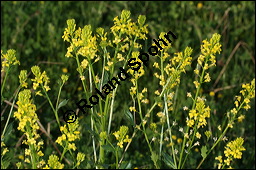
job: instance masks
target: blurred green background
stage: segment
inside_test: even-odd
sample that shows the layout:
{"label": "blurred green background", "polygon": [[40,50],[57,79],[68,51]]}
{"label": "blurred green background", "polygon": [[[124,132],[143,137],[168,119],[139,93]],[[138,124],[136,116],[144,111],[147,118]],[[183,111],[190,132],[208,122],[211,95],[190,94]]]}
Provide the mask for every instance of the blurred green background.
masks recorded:
{"label": "blurred green background", "polygon": [[[101,1],[91,2],[54,1],[22,2],[16,1],[8,2],[1,1],[1,48],[4,52],[11,48],[17,50],[17,56],[21,63],[18,67],[14,67],[6,83],[6,87],[4,95],[7,100],[11,98],[19,83],[18,78],[19,70],[24,69],[29,70],[34,65],[40,65],[41,70],[46,70],[51,82],[50,86],[52,90],[50,96],[55,99],[58,89],[55,85],[66,67],[70,76],[69,82],[65,85],[63,90],[62,99],[70,99],[68,107],[74,108],[74,103],[80,100],[82,97],[79,91],[79,86],[81,86],[75,64],[72,59],[65,58],[67,45],[62,38],[67,19],[74,18],[78,27],[82,27],[87,24],[91,24],[94,31],[98,27],[103,27],[109,31],[113,23],[113,18],[120,15],[122,10],[126,9],[131,11],[131,16],[135,21],[139,14],[146,15],[147,19],[145,23],[149,25],[149,33],[148,40],[142,43],[144,52],[151,46],[152,38],[156,39],[160,32],[166,32],[171,31],[178,36],[173,45],[173,52],[183,51],[187,45],[193,48],[193,60],[196,60],[200,53],[200,45],[203,39],[210,38],[213,33],[217,33],[221,34],[222,53],[217,57],[217,66],[211,70],[210,74],[212,78],[212,82],[203,86],[203,92],[207,97],[213,111],[212,125],[221,123],[225,112],[233,107],[234,96],[238,94],[242,83],[249,83],[255,76],[255,2],[227,1],[222,2],[180,1],[165,2],[159,1],[155,2],[151,1],[135,2],[123,1],[105,2]],[[246,150],[243,154],[243,159],[236,161],[234,167],[241,168],[255,168],[255,100],[253,100],[252,108],[246,114],[246,119],[235,128],[230,130],[228,138],[233,139],[237,136],[241,136],[245,138],[245,145]],[[193,91],[193,70],[187,70],[188,72],[182,78],[179,92],[179,98],[176,104],[177,107],[175,116],[177,120],[185,122],[185,116],[178,116],[182,111],[182,107],[186,105],[186,91]],[[36,99],[40,121],[45,125],[55,119],[46,100],[42,99]],[[131,158],[137,155],[137,160],[131,163],[141,166],[146,165],[142,153],[148,148],[138,145],[130,150],[139,150],[136,152],[129,151]],[[123,90],[128,95],[127,87],[122,86],[115,106],[119,108],[120,115],[116,116],[117,122],[117,126],[123,122],[123,116],[122,109],[118,105],[127,99],[125,95],[121,95]],[[21,134],[15,130],[15,133],[9,135],[7,139],[7,146],[13,146]],[[141,84],[151,82],[153,86],[151,90],[152,94],[157,87],[156,80],[148,80],[146,75],[141,81]],[[149,68],[146,74],[152,75],[153,68]],[[209,96],[209,91],[215,91],[215,96]],[[15,125],[16,130],[17,122],[12,119],[11,120]],[[7,117],[6,111],[3,115],[5,121]],[[193,165],[195,160],[191,159],[191,165]],[[205,163],[204,168],[213,168],[206,165]],[[52,124],[53,129],[58,126]],[[211,161],[215,158],[211,156]],[[150,157],[146,161],[150,162]],[[140,164],[143,160],[145,164]],[[196,66],[194,61],[193,67]],[[11,109],[9,105],[7,109]],[[47,152],[51,152],[50,148]]]}

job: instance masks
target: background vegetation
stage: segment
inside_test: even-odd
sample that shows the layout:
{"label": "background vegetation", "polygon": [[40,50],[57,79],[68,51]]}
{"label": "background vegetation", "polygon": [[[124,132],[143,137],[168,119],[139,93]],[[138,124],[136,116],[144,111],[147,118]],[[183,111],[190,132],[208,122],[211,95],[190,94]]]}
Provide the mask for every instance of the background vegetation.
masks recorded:
{"label": "background vegetation", "polygon": [[[217,57],[217,67],[213,68],[210,73],[213,85],[203,86],[203,92],[208,98],[214,117],[212,124],[221,123],[225,112],[233,107],[234,96],[239,93],[242,83],[249,83],[255,76],[255,2],[228,1],[222,2],[203,2],[199,1],[169,2],[138,1],[134,2],[121,1],[109,2],[87,2],[55,1],[21,2],[17,1],[7,2],[1,1],[1,48],[4,52],[11,48],[17,51],[17,56],[21,63],[18,67],[14,67],[6,83],[4,95],[4,101],[1,101],[1,130],[5,124],[10,108],[10,103],[14,93],[19,84],[19,70],[24,69],[30,70],[33,65],[39,65],[41,70],[45,70],[50,78],[51,98],[55,99],[59,88],[55,85],[61,74],[66,71],[70,77],[68,83],[64,86],[61,99],[70,99],[66,108],[75,109],[75,103],[84,97],[80,91],[81,83],[74,64],[69,59],[65,57],[67,45],[62,38],[67,19],[75,18],[77,26],[82,27],[90,23],[94,31],[98,26],[108,30],[113,24],[113,18],[119,15],[123,9],[131,10],[131,18],[135,19],[141,14],[147,17],[146,22],[149,26],[149,36],[147,41],[141,41],[145,53],[152,43],[152,38],[156,39],[161,32],[167,32],[171,30],[179,38],[174,41],[172,52],[183,51],[187,45],[194,49],[192,56],[195,61],[199,55],[201,42],[215,33],[221,34],[222,53]],[[244,150],[242,159],[235,161],[235,168],[255,168],[255,103],[253,99],[251,109],[246,114],[245,120],[229,131],[228,139],[239,135],[245,138]],[[19,141],[23,133],[17,131],[18,122],[12,117],[9,130],[4,142],[10,151],[7,159],[11,158],[9,167],[13,169],[18,161],[22,146]],[[149,151],[144,142],[137,138],[126,155],[126,160],[131,160],[132,167],[150,168],[151,160],[147,155]],[[54,130],[58,128],[50,107],[44,98],[37,98],[35,102],[37,106],[37,113],[43,126],[50,131],[51,137],[55,140],[59,133]],[[178,92],[179,100],[176,104],[175,117],[178,122],[185,122],[185,116],[180,116],[187,101],[186,92],[193,90],[193,71],[189,70],[187,74],[182,76],[187,81],[182,81]],[[118,92],[115,105],[115,124],[117,128],[125,122],[124,110],[128,107],[127,97],[128,93],[126,86],[122,86]],[[153,90],[159,84],[149,77],[153,74],[153,68],[148,67],[146,72],[147,76],[140,80],[141,84],[151,84]],[[89,158],[91,152],[88,148],[87,143],[88,136],[83,136],[77,145]],[[57,151],[52,147],[44,147],[45,156]],[[197,157],[188,161],[193,165],[197,161]],[[80,129],[82,134],[88,133],[87,128]],[[214,168],[205,163],[203,168]],[[209,96],[210,92],[215,92],[215,96]],[[154,58],[150,58],[150,62],[154,63]],[[81,127],[85,126],[86,122],[82,122]],[[43,135],[44,140],[50,140]],[[214,156],[208,158],[213,160]],[[219,153],[212,153],[216,156]],[[50,145],[49,141],[45,145]]]}

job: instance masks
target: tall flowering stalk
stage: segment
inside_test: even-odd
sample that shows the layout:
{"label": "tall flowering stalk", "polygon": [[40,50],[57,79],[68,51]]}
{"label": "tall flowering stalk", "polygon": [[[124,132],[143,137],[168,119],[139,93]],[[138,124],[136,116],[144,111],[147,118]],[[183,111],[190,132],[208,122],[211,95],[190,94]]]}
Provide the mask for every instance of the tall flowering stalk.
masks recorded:
{"label": "tall flowering stalk", "polygon": [[18,64],[19,65],[20,63],[18,59],[17,61],[16,55],[16,51],[14,49],[10,49],[4,54],[2,50],[1,51],[1,63],[2,61],[1,69],[1,73],[4,72],[6,73],[3,81],[3,84],[1,84],[2,88],[1,86],[1,99],[2,97],[1,101],[2,101],[3,97],[3,91],[5,84],[7,78],[10,71],[11,67]]}
{"label": "tall flowering stalk", "polygon": [[18,98],[17,104],[18,106],[18,111],[14,113],[14,117],[18,119],[19,121],[19,125],[17,129],[25,133],[27,139],[22,142],[23,143],[29,146],[29,149],[25,149],[25,156],[29,156],[30,158],[31,159],[27,158],[25,160],[26,163],[31,163],[33,169],[43,167],[41,166],[45,164],[45,162],[41,157],[44,155],[41,150],[43,143],[42,139],[41,141],[40,139],[40,135],[36,132],[39,130],[39,126],[37,122],[38,118],[36,112],[35,114],[36,108],[36,106],[32,103],[31,96],[31,92],[29,89],[25,89],[19,93]]}
{"label": "tall flowering stalk", "polygon": [[242,151],[243,151],[247,150],[242,146],[244,142],[244,139],[240,137],[235,140],[230,142],[226,145],[224,153],[226,158],[223,162],[222,156],[219,156],[214,159],[219,160],[218,169],[225,169],[223,168],[227,165],[229,169],[233,169],[232,168],[230,165],[231,161],[234,159],[241,159],[242,157]]}
{"label": "tall flowering stalk", "polygon": [[[66,27],[62,38],[66,41],[70,43],[70,45],[67,50],[66,57],[76,58],[77,68],[84,90],[86,100],[89,101],[89,95],[93,93],[93,86],[100,87],[100,91],[104,88],[103,84],[105,75],[109,74],[109,77],[114,77],[115,66],[120,62],[124,69],[127,62],[130,58],[133,50],[142,47],[137,41],[137,39],[146,39],[147,29],[147,25],[144,25],[146,17],[144,16],[139,16],[137,22],[133,22],[130,18],[130,11],[124,9],[121,14],[120,19],[118,16],[114,18],[114,25],[111,29],[110,33],[105,32],[103,28],[96,28],[97,35],[93,35],[90,24],[83,27],[85,28],[76,27],[75,20],[71,19],[67,20],[67,29]],[[110,133],[113,112],[113,108],[116,91],[118,87],[118,83],[115,83],[115,88],[108,91],[113,93],[107,95],[104,103],[100,100],[98,101],[99,109],[93,108],[90,109],[91,115],[91,129],[93,130],[99,129],[98,133],[105,134],[105,132]],[[104,149],[102,146],[106,144],[106,139],[102,138],[99,142],[100,146],[99,159],[97,158],[94,135],[93,137],[92,135],[95,164],[98,160],[100,163],[104,163],[105,153]],[[97,76],[101,73],[92,66],[97,62],[101,62],[103,69],[100,76]],[[86,79],[89,83],[89,89],[86,85]],[[99,122],[95,120],[95,115],[99,118]],[[112,48],[114,52],[113,56],[110,54]],[[108,37],[109,34],[113,34],[111,38]],[[100,60],[102,55],[103,60]],[[98,46],[97,42],[100,42]],[[108,119],[108,125],[106,124]]]}

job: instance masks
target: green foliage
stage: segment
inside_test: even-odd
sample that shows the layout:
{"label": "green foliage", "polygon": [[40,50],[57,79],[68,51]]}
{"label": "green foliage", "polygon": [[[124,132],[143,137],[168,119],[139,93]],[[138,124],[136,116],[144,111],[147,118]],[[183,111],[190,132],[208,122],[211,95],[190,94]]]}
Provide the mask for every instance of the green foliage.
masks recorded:
{"label": "green foliage", "polygon": [[[42,126],[37,132],[44,142],[42,159],[51,167],[62,167],[62,163],[67,168],[93,168],[97,167],[114,168],[178,168],[179,156],[183,151],[182,161],[186,162],[183,168],[191,168],[199,164],[202,159],[210,160],[210,163],[203,163],[201,168],[218,168],[215,158],[220,155],[224,155],[223,150],[226,146],[226,141],[221,141],[212,151],[211,147],[215,142],[214,137],[221,136],[231,118],[227,116],[229,111],[233,109],[241,88],[242,84],[250,82],[255,76],[255,2],[235,1],[227,1],[222,3],[211,1],[175,1],[169,2],[155,1],[138,1],[134,2],[122,1],[79,2],[65,1],[1,1],[1,54],[11,53],[10,57],[15,60],[12,67],[2,67],[7,73],[1,72],[1,131],[5,134],[0,138],[6,146],[2,147],[1,154],[6,147],[10,151],[1,157],[1,165],[2,169],[11,168],[31,168],[27,162],[21,165],[15,163],[24,161],[24,150],[28,146],[22,143],[24,134],[16,129],[20,124],[13,116],[17,109],[17,101],[16,97],[22,88],[26,86],[26,81],[31,92],[31,99],[36,107],[36,113]],[[157,89],[161,94],[163,88],[154,76],[156,69],[152,64],[159,61],[159,57],[150,57],[149,67],[144,68],[146,74],[138,80],[137,93],[141,92],[144,86],[148,91],[142,94],[149,99],[148,105],[138,105],[138,98],[130,96],[129,90],[133,83],[127,81],[119,86],[112,104],[110,98],[102,101],[102,110],[106,109],[106,113],[113,112],[110,124],[99,115],[101,106],[95,107],[94,114],[84,114],[78,113],[80,140],[75,141],[77,150],[85,154],[83,155],[66,150],[55,142],[62,134],[59,126],[64,124],[62,114],[69,109],[74,110],[77,114],[76,103],[81,99],[91,95],[95,92],[89,87],[99,88],[116,75],[118,69],[123,63],[115,61],[113,69],[103,71],[102,65],[107,64],[108,60],[107,56],[114,57],[118,46],[109,47],[109,42],[102,40],[106,37],[112,41],[116,37],[110,34],[116,15],[123,24],[130,20],[137,22],[138,27],[148,24],[147,40],[140,39],[136,41],[143,47],[136,50],[145,53],[152,44],[152,39],[158,39],[161,32],[167,32],[171,30],[178,38],[174,40],[168,52],[172,59],[178,51],[184,51],[188,45],[193,49],[191,66],[184,67],[186,74],[177,74],[181,82],[168,92],[173,93],[172,105],[173,109],[169,114],[169,124],[165,117],[159,117],[164,110],[160,107],[150,108],[154,103],[167,102],[167,96],[159,96],[154,94]],[[184,110],[184,106],[192,108],[194,100],[187,99],[187,92],[196,93],[193,81],[200,79],[195,75],[193,69],[197,68],[201,71],[197,60],[201,53],[200,43],[205,39],[210,39],[214,33],[219,33],[221,37],[222,50],[220,55],[216,55],[216,66],[208,70],[212,83],[204,83],[198,91],[198,96],[204,96],[208,100],[204,103],[211,108],[211,116],[207,121],[207,129],[197,129],[202,136],[199,140],[200,146],[191,147],[188,158],[182,147],[183,133],[179,132],[179,127],[186,127],[186,118],[189,114]],[[85,40],[87,37],[97,35],[97,44],[103,48],[98,51],[100,62],[93,61],[88,63],[94,71],[101,83],[95,85],[88,79],[90,74],[92,80],[96,80],[93,75],[88,73],[84,85],[80,79],[79,70],[74,59],[65,57],[69,43],[62,40],[63,32],[67,26],[69,33],[76,34],[79,26],[82,30],[81,39]],[[226,138],[230,141],[239,136],[244,138],[244,149],[242,159],[233,162],[232,167],[239,168],[255,168],[255,99],[251,99],[250,110],[246,111],[241,109],[240,114],[245,115],[244,119],[231,129],[227,130]],[[39,86],[41,92],[44,97],[36,96],[32,84],[36,83],[30,67],[38,65],[43,73],[44,70],[50,79],[50,92],[44,91],[43,86]],[[130,138],[117,140],[113,134],[119,130],[122,125],[130,128],[126,133]],[[144,128],[141,118],[150,111],[150,115]],[[95,162],[95,156],[103,155],[102,162]],[[60,81],[60,77],[63,73],[69,76],[69,80],[65,78]],[[23,82],[23,87],[19,86],[19,73]],[[127,150],[123,152],[130,139],[132,140]],[[179,150],[178,156],[173,155],[175,148]],[[91,120],[95,121],[96,128],[92,128]],[[132,106],[136,107],[136,112],[128,109]],[[106,139],[102,133],[102,129],[108,134]],[[116,158],[123,158],[121,163],[116,162]],[[178,126],[171,126],[174,121],[178,122]],[[122,35],[122,42],[126,41],[126,36]],[[129,57],[128,51],[122,57]],[[128,36],[130,41],[134,40],[132,36]],[[124,140],[123,149],[119,147]],[[87,67],[84,72],[90,72]],[[140,124],[140,129],[135,126]],[[106,59],[103,64],[104,55]],[[65,155],[61,156],[59,152]]]}

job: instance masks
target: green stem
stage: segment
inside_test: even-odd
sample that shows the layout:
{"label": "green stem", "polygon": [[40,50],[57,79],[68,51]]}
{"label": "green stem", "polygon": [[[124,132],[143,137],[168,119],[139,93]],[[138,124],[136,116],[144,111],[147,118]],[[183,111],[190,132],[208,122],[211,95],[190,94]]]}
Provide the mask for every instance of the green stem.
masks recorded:
{"label": "green stem", "polygon": [[[92,136],[93,149],[94,153],[94,160],[96,164],[97,161],[97,156],[96,152],[95,139],[93,135]],[[82,80],[81,79],[83,87],[86,99],[88,101],[89,98],[87,92],[86,94],[87,89],[85,83],[85,82],[86,81]],[[91,115],[91,119],[90,117],[91,121],[90,121],[91,123],[91,128],[92,132],[94,128],[93,111],[93,107],[91,110],[92,114]],[[78,68],[80,68],[80,63],[77,53],[76,54],[76,60]],[[82,72],[79,70],[78,71],[81,77],[82,76],[83,76]]]}
{"label": "green stem", "polygon": [[[110,133],[111,123],[112,122],[113,108],[115,96],[118,86],[118,84],[116,84],[116,88],[114,89],[112,97],[111,104],[109,119],[108,130],[108,134]],[[130,55],[133,48],[133,46],[137,39],[137,36],[136,36],[133,41],[131,48],[130,48],[128,53],[126,57],[125,64],[124,62],[123,69],[124,69],[128,60]],[[106,109],[105,112],[106,114]],[[108,97],[107,98],[108,100]]]}
{"label": "green stem", "polygon": [[20,87],[19,87],[16,93],[11,107],[7,120],[5,124],[5,126],[2,133],[2,137],[4,137],[5,132],[11,116],[12,115],[12,111],[14,106],[15,101],[20,90]]}
{"label": "green stem", "polygon": [[[3,92],[3,91],[6,81],[10,68],[9,66],[6,73],[6,74],[4,78],[4,79],[1,90],[1,98],[3,99],[3,94],[2,96]],[[1,100],[1,104],[3,101],[3,100]]]}
{"label": "green stem", "polygon": [[171,130],[169,119],[168,110],[166,99],[166,94],[164,95],[165,105],[165,113],[167,120],[168,131],[169,133],[170,139],[172,146],[171,144],[172,150],[172,154],[175,166],[176,168],[177,166],[176,158],[175,154],[174,147],[172,139],[172,135]]}
{"label": "green stem", "polygon": [[[202,72],[202,73],[200,77],[200,81],[199,86],[197,89],[195,97],[193,102],[192,111],[195,107],[196,101],[197,101],[197,97],[198,97],[202,82],[203,82],[204,75],[205,71],[204,66]],[[183,155],[186,141],[185,134],[183,140],[182,148],[179,160],[178,169],[182,168],[181,166],[182,160],[181,162]],[[209,62],[208,61],[208,58],[210,57],[206,57],[206,59],[205,63]],[[186,132],[187,134],[190,128],[188,127],[187,127]],[[183,166],[185,164],[186,158],[185,159],[182,165]],[[191,143],[193,142],[192,140]]]}
{"label": "green stem", "polygon": [[[208,152],[206,156],[206,157],[203,158],[197,167],[197,169],[199,169],[201,165],[207,157],[216,146],[220,141],[220,139],[221,141],[224,135],[225,135],[227,130],[228,130],[229,126],[229,124],[233,122],[235,119],[236,115],[234,115],[228,123],[222,134],[220,136],[216,142]],[[243,101],[237,110],[238,113],[242,107],[243,106],[245,102]]]}
{"label": "green stem", "polygon": [[63,83],[60,87],[57,98],[56,105],[56,112],[58,112],[58,108],[59,100],[62,88],[64,84]]}
{"label": "green stem", "polygon": [[50,105],[55,115],[57,123],[58,123],[58,124],[60,128],[60,123],[57,111],[55,110],[51,101],[45,89],[42,84],[40,84],[43,90]]}
{"label": "green stem", "polygon": [[67,147],[68,143],[66,142],[64,149],[61,156],[60,161],[61,162],[67,150]]}

